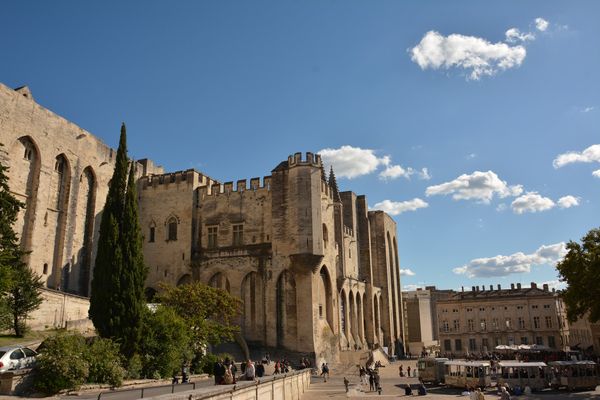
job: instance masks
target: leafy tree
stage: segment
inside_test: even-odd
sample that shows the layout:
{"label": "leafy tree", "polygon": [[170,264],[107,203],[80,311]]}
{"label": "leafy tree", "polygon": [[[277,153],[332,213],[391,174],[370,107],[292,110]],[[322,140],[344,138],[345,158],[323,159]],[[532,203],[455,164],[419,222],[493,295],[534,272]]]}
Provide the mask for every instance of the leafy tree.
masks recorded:
{"label": "leafy tree", "polygon": [[559,272],[560,278],[568,284],[567,288],[563,291],[562,296],[567,308],[567,318],[572,322],[588,314],[590,322],[596,322],[600,320],[600,283],[600,239],[600,229],[592,229],[583,237],[581,244],[571,241],[567,245],[568,252],[564,259],[557,264],[557,268]]}
{"label": "leafy tree", "polygon": [[177,286],[161,285],[162,292],[158,296],[158,301],[165,306],[172,308],[177,314],[185,320],[192,333],[192,338],[195,349],[203,348],[208,344],[217,344],[223,341],[233,340],[235,333],[239,331],[239,327],[234,324],[234,319],[239,313],[241,301],[224,290],[212,287],[199,282]]}
{"label": "leafy tree", "polygon": [[43,301],[40,290],[43,286],[41,278],[30,269],[26,264],[19,262],[15,267],[12,273],[12,283],[5,299],[6,305],[12,316],[12,327],[17,337],[23,337],[26,331],[26,321],[30,312],[38,308]]}
{"label": "leafy tree", "polygon": [[148,312],[144,321],[143,331],[144,339],[141,344],[141,349],[143,369],[143,375],[149,378],[170,377],[181,369],[183,363],[187,362],[192,358],[192,353],[190,332],[184,319],[179,316],[173,309],[161,305],[153,312]]}
{"label": "leafy tree", "polygon": [[97,254],[92,283],[89,315],[101,337],[114,339],[120,344],[122,353],[129,358],[137,351],[141,337],[142,316],[144,305],[143,289],[147,271],[143,262],[141,233],[139,225],[134,170],[129,168],[126,145],[126,128],[123,123],[114,171],[101,220]]}
{"label": "leafy tree", "polygon": [[18,237],[14,231],[13,226],[17,219],[19,211],[25,206],[10,193],[8,184],[7,167],[0,164],[0,314],[0,325],[6,325],[9,315],[11,322],[11,326],[16,336],[20,337],[24,335],[26,326],[25,322],[30,312],[38,308],[42,301],[41,295],[39,290],[43,285],[41,278],[32,271],[23,261],[24,252],[20,249]]}

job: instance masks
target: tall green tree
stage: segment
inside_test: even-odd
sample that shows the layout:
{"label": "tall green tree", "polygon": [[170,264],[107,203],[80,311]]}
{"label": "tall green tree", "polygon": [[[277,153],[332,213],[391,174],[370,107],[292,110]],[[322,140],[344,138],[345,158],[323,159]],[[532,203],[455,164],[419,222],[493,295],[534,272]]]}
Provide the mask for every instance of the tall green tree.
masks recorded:
{"label": "tall green tree", "polygon": [[24,335],[26,326],[26,320],[30,312],[38,308],[42,301],[40,290],[43,285],[39,276],[32,271],[23,261],[24,252],[20,248],[18,236],[14,231],[13,226],[17,219],[19,211],[25,206],[10,193],[8,183],[8,168],[0,163],[0,314],[0,322],[3,326],[9,321],[16,336],[20,337]]}
{"label": "tall green tree", "polygon": [[175,287],[164,284],[160,286],[162,290],[157,299],[163,306],[173,309],[177,314],[185,320],[191,332],[193,343],[195,349],[203,348],[210,344],[217,344],[224,340],[229,341],[234,338],[235,333],[239,332],[239,327],[235,323],[235,319],[240,313],[241,300],[220,289],[211,287],[200,282],[195,282]]}
{"label": "tall green tree", "polygon": [[122,353],[130,357],[139,347],[142,309],[144,304],[143,289],[146,273],[143,261],[141,235],[139,225],[134,171],[129,171],[126,143],[126,126],[122,124],[114,171],[101,220],[97,254],[92,283],[89,314],[100,336],[113,339],[120,344]]}
{"label": "tall green tree", "polygon": [[600,227],[589,231],[582,239],[582,244],[571,241],[567,244],[568,253],[556,267],[560,274],[560,278],[568,284],[567,288],[561,293],[566,306],[568,319],[572,322],[587,315],[592,323],[600,320],[600,280]]}
{"label": "tall green tree", "polygon": [[0,293],[9,288],[11,283],[11,271],[15,264],[20,263],[23,255],[22,249],[20,249],[18,237],[13,228],[18,216],[19,212],[25,205],[21,202],[10,193],[8,182],[8,174],[9,168],[0,163]]}
{"label": "tall green tree", "polygon": [[125,319],[128,323],[124,326],[122,331],[124,347],[122,352],[129,357],[138,351],[138,346],[141,339],[142,319],[145,305],[144,286],[147,274],[147,270],[144,263],[142,249],[142,236],[139,221],[134,163],[132,163],[129,173],[122,226],[122,243],[123,266],[121,278],[121,302],[126,305],[125,310]]}

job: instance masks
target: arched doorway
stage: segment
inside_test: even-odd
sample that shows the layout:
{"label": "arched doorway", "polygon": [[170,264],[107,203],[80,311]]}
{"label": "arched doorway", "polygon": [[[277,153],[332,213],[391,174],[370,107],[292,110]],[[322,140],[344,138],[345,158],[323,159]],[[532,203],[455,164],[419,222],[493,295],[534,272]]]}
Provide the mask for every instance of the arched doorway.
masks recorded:
{"label": "arched doorway", "polygon": [[177,287],[178,286],[186,285],[192,283],[192,278],[190,274],[184,274],[184,275],[180,277],[177,283]]}
{"label": "arched doorway", "polygon": [[218,272],[213,275],[209,281],[209,286],[227,291],[229,293],[231,293],[230,287],[230,283],[228,279],[224,273],[220,272]]}
{"label": "arched doorway", "polygon": [[263,283],[259,274],[253,271],[247,274],[242,281],[241,290],[241,298],[243,303],[242,308],[242,327],[245,337],[250,340],[263,340],[262,333],[264,311],[262,307],[263,291]]}
{"label": "arched doorway", "polygon": [[330,277],[329,272],[326,266],[323,266],[320,271],[319,275],[318,296],[319,317],[325,319],[328,323],[332,331],[334,330],[333,317],[332,290],[332,286]]}

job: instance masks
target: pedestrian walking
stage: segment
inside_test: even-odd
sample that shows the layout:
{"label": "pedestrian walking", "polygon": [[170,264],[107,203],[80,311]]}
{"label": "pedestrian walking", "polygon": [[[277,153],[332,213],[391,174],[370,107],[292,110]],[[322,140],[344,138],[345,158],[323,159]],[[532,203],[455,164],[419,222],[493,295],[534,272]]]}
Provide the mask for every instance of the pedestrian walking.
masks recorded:
{"label": "pedestrian walking", "polygon": [[369,377],[369,391],[373,392],[375,387],[374,384],[375,379],[374,377],[374,373],[371,371],[370,370]]}
{"label": "pedestrian walking", "polygon": [[329,368],[327,364],[328,363],[323,363],[321,369],[321,376],[323,376],[324,380],[324,382],[327,382],[327,379],[329,375]]}
{"label": "pedestrian walking", "polygon": [[344,384],[346,393],[348,393],[349,389],[349,382],[347,378],[345,376],[343,380]]}

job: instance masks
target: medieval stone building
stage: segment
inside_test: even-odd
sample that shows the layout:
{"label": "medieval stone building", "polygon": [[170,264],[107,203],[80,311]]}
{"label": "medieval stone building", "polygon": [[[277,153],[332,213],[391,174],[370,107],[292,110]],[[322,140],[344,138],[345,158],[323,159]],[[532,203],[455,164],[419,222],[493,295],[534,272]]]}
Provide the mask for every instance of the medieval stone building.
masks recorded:
{"label": "medieval stone building", "polygon": [[[319,155],[296,153],[275,167],[269,176],[222,184],[194,170],[166,173],[149,160],[139,160],[139,201],[145,261],[149,268],[147,283],[149,296],[158,289],[160,282],[179,284],[197,280],[219,287],[242,299],[243,311],[240,323],[243,335],[250,344],[314,353],[318,358],[335,359],[339,351],[356,351],[378,346],[386,347],[390,354],[402,353],[404,344],[399,267],[395,221],[382,211],[369,211],[366,196],[339,191],[333,173],[327,178]],[[32,269],[43,277],[48,287],[88,296],[94,263],[100,216],[114,166],[115,152],[89,133],[35,103],[28,88],[13,90],[0,84],[0,162],[10,167],[10,188],[26,205],[16,227],[25,249],[32,252],[27,261]]]}

